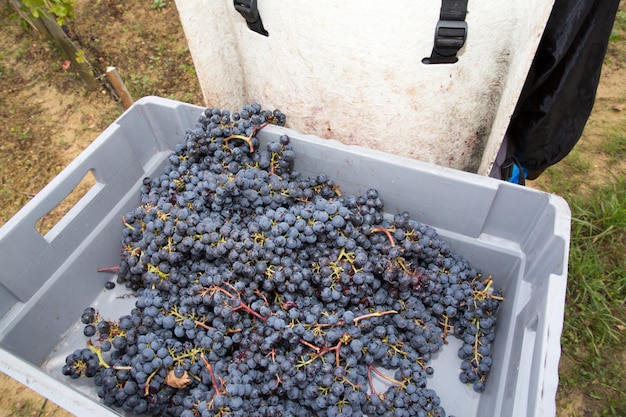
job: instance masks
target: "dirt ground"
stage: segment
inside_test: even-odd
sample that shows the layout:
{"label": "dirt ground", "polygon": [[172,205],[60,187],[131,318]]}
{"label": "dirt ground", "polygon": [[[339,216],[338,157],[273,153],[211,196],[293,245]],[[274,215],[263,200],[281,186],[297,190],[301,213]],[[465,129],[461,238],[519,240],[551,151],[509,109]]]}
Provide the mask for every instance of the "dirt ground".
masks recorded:
{"label": "dirt ground", "polygon": [[[0,122],[0,227],[35,195],[122,113],[123,109],[106,86],[94,91],[86,91],[83,82],[71,69],[64,70],[65,57],[54,44],[39,36],[18,18],[6,2],[0,2],[0,19],[3,23],[0,34]],[[199,105],[203,104],[202,95],[173,1],[149,2],[138,0],[76,0],[76,17],[67,27],[69,36],[82,49],[98,74],[104,74],[109,65],[117,68],[134,99],[149,95],[161,96]],[[0,373],[0,417],[52,416],[63,417],[71,415],[51,401],[44,399],[28,388]],[[66,208],[43,219],[37,226],[42,233],[51,227]]]}
{"label": "dirt ground", "polygon": [[[85,91],[83,82],[69,69],[65,69],[63,54],[51,43],[40,37],[19,20],[6,2],[1,2],[0,59],[0,226],[6,222],[121,114],[122,108],[105,85],[96,91]],[[82,48],[98,74],[103,74],[108,66],[116,66],[134,98],[149,95],[166,97],[203,106],[203,99],[173,1],[111,0],[76,0],[76,18],[67,26],[68,34]],[[598,140],[605,136],[610,126],[624,121],[626,74],[621,67],[607,67],[603,75],[594,112],[581,143]],[[0,373],[0,417],[37,416],[68,416],[67,412],[22,385]],[[583,394],[560,400],[561,416],[586,416]],[[597,168],[589,181],[602,181],[607,174],[602,156],[593,161]],[[51,216],[38,225],[42,231],[54,223],[55,217]]]}

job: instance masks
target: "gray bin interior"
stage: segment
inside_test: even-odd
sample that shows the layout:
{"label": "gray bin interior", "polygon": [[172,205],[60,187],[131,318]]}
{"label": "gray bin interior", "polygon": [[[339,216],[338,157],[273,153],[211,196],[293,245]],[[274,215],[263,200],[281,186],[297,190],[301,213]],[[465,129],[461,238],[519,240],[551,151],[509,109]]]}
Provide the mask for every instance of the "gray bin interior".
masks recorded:
{"label": "gray bin interior", "polygon": [[[442,237],[476,268],[493,277],[495,285],[504,289],[505,300],[499,313],[497,335],[493,348],[494,365],[484,393],[477,394],[457,380],[460,361],[456,356],[457,344],[452,340],[434,361],[435,374],[430,386],[438,391],[447,413],[462,416],[554,416],[568,259],[570,211],[562,198],[489,178],[298,133],[284,128],[269,125],[257,134],[262,143],[288,133],[297,156],[295,168],[305,174],[325,173],[339,183],[343,194],[360,193],[370,188],[377,188],[389,214],[407,210],[414,219],[436,227]],[[148,97],[140,100],[111,125],[77,158],[0,229],[0,369],[77,415],[115,415],[119,412],[103,406],[88,383],[72,381],[59,373],[66,355],[84,342],[79,318],[84,308],[93,305],[114,319],[128,312],[133,299],[119,297],[123,289],[105,290],[103,284],[113,276],[97,272],[97,268],[118,264],[123,214],[139,204],[139,188],[144,177],[159,172],[174,146],[184,140],[185,131],[195,126],[202,108],[157,97]],[[63,200],[90,170],[97,183],[44,237],[34,228],[37,221]]]}

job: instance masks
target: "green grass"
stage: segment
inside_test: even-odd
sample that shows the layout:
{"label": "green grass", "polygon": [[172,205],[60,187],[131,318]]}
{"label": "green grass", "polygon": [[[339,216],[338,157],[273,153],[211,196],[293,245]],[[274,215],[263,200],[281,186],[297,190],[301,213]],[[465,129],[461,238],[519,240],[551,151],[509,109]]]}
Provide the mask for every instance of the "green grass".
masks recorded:
{"label": "green grass", "polygon": [[21,148],[25,148],[30,143],[31,143],[34,137],[31,131],[30,127],[25,127],[18,125],[10,128],[10,132],[17,140],[16,144],[17,142]]}
{"label": "green grass", "polygon": [[605,63],[609,66],[618,65],[622,65],[626,58],[626,51],[623,45],[624,41],[626,38],[626,11],[620,10],[616,13],[616,18],[609,39],[609,46],[608,44],[609,52],[605,59]]}
{"label": "green grass", "polygon": [[626,244],[626,184],[621,180],[616,183],[603,186],[595,191],[593,196],[580,202],[571,201],[572,217],[572,230],[570,252],[570,283],[568,296],[570,318],[566,324],[566,329],[575,330],[584,329],[587,339],[597,354],[602,346],[612,342],[620,342],[624,337],[618,326],[626,326],[624,315],[624,293],[626,289],[626,261],[624,257],[624,248]]}
{"label": "green grass", "polygon": [[594,167],[587,157],[590,151],[580,144],[575,147],[562,161],[548,169],[542,176],[542,183],[547,183],[548,191],[561,196],[565,198],[569,195],[575,195],[580,189],[580,185],[584,180],[587,173]]}
{"label": "green grass", "polygon": [[162,0],[153,0],[152,2],[151,9],[155,10],[159,10],[159,11],[167,6],[167,2],[166,2]]}
{"label": "green grass", "polygon": [[130,79],[127,85],[129,92],[133,98],[138,99],[142,97],[147,96],[154,95],[157,88],[156,84],[149,75],[137,73],[130,74]]}
{"label": "green grass", "polygon": [[562,342],[564,350],[571,358],[575,365],[569,369],[562,369],[561,388],[566,391],[577,389],[583,391],[594,405],[594,416],[626,416],[626,393],[623,387],[623,381],[625,376],[623,347],[626,339],[626,183],[622,178],[600,186],[587,196],[579,196],[573,193],[564,196],[569,201],[572,212],[572,222],[570,246],[569,271],[565,316]]}
{"label": "green grass", "polygon": [[[626,11],[622,10],[619,10],[616,15],[616,18],[614,24],[613,31],[622,31],[626,30]],[[610,39],[611,42],[615,39]]]}
{"label": "green grass", "polygon": [[626,133],[618,129],[613,127],[614,128],[608,128],[605,137],[605,139],[602,143],[601,147],[601,151],[605,153],[609,156],[611,163],[617,163],[623,160],[626,155]]}

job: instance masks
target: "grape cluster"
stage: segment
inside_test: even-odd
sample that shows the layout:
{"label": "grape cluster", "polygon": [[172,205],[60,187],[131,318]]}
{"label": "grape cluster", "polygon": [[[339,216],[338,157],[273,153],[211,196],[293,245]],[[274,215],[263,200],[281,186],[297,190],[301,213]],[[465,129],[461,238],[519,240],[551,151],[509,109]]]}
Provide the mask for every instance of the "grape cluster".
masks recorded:
{"label": "grape cluster", "polygon": [[96,375],[99,369],[99,364],[97,356],[88,348],[84,348],[80,349],[77,349],[66,357],[65,365],[63,366],[62,371],[63,375],[69,376],[70,378],[75,379],[82,377],[80,376],[93,377]]}
{"label": "grape cluster", "polygon": [[462,339],[460,380],[481,392],[492,364],[490,348],[495,335],[495,318],[502,297],[490,277],[484,277],[440,238],[435,229],[414,220],[405,212],[386,216],[378,192],[372,188],[361,195],[343,195],[337,183],[322,173],[306,177],[293,168],[296,156],[288,135],[261,148],[255,133],[267,123],[285,123],[281,111],[266,111],[253,103],[237,113],[206,108],[196,127],[186,133],[185,142],[176,147],[161,175],[144,179],[139,207],[125,214],[118,281],[137,293],[135,308],[115,321],[105,320],[91,307],[81,316],[89,347],[68,356],[67,375],[80,377],[84,361],[105,403],[130,412],[166,416],[388,416],[446,416],[439,397],[428,385],[432,358],[452,336]]}

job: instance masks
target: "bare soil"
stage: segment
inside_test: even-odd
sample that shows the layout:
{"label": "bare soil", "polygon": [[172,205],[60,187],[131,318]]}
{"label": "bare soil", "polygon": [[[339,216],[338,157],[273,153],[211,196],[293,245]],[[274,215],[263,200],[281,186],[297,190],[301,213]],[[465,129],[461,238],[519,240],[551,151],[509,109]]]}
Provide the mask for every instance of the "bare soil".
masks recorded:
{"label": "bare soil", "polygon": [[[0,226],[6,222],[80,153],[124,111],[106,82],[96,91],[87,91],[82,80],[71,69],[63,69],[66,56],[51,42],[40,36],[19,18],[6,2],[1,2],[0,55],[0,189]],[[154,95],[202,105],[203,98],[173,1],[160,2],[165,6],[153,8],[153,3],[139,0],[76,0],[76,18],[67,25],[68,34],[83,51],[102,81],[108,66],[116,67],[135,100],[143,96]],[[49,416],[70,416],[66,411],[0,372],[0,417]],[[43,234],[68,210],[62,207],[60,211],[52,214],[37,226]],[[85,191],[90,186],[88,182],[81,186]]]}
{"label": "bare soil", "polygon": [[[6,222],[66,166],[121,114],[123,109],[105,83],[103,74],[108,66],[116,66],[135,100],[145,95],[155,95],[200,105],[205,104],[173,1],[111,0],[76,0],[76,17],[68,26],[68,33],[85,52],[87,59],[101,76],[103,87],[96,91],[87,91],[79,77],[69,69],[63,69],[66,58],[54,44],[41,37],[16,16],[6,2],[0,3],[0,14],[3,24],[0,28],[0,130],[0,226]],[[626,74],[622,66],[608,62],[604,72],[595,108],[587,129],[577,149],[591,149],[606,137],[616,125],[624,130]],[[0,372],[0,416],[5,417],[30,416],[69,416],[67,412]],[[588,402],[583,392],[559,393],[559,416],[594,416],[593,405]],[[593,160],[593,167],[581,180],[581,189],[587,184],[605,181],[611,174],[607,167],[619,167],[623,176],[623,163],[599,153]],[[623,44],[621,49],[610,51],[608,60],[623,62]],[[42,230],[54,223],[55,218],[43,219],[50,224],[40,226]],[[540,188],[544,186],[541,179],[531,186]],[[566,359],[561,366],[569,366]]]}

